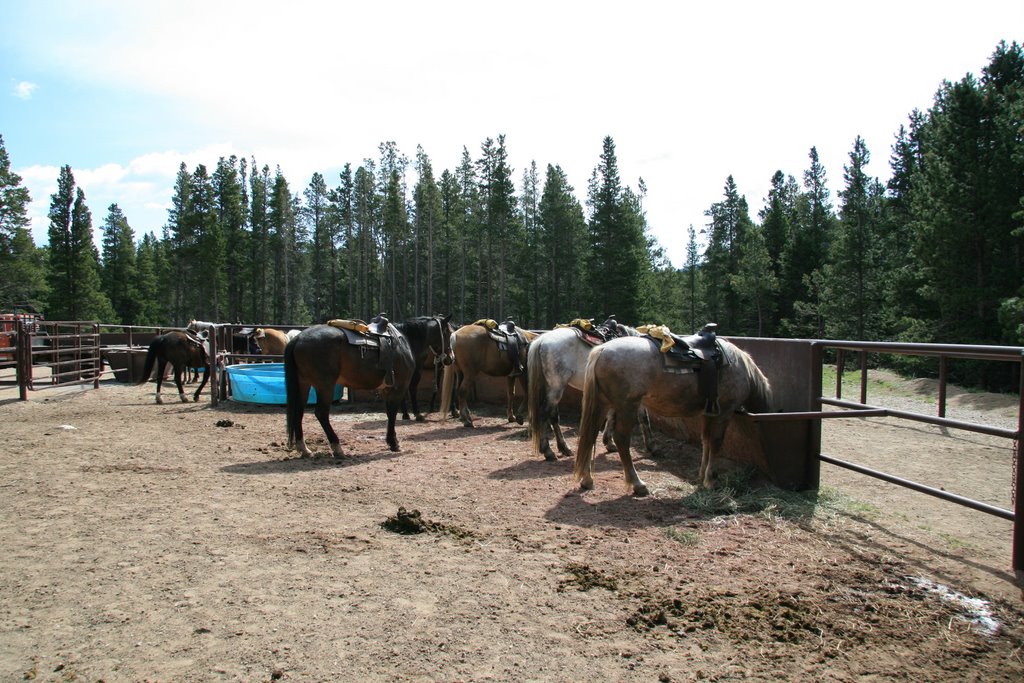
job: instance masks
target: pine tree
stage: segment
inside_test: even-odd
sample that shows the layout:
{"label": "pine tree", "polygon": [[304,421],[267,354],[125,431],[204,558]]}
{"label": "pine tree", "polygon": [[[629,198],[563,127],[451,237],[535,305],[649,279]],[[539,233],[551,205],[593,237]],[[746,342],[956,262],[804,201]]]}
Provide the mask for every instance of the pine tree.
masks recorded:
{"label": "pine tree", "polygon": [[646,245],[643,215],[637,195],[624,191],[620,179],[614,141],[609,135],[603,139],[601,158],[591,177],[588,192],[590,250],[588,267],[592,278],[590,308],[600,316],[614,314],[624,321],[639,320],[642,282],[646,267]]}
{"label": "pine tree", "polygon": [[102,291],[99,273],[98,253],[94,244],[91,214],[86,204],[84,192],[76,187],[71,167],[65,165],[60,172],[57,192],[51,196],[49,236],[50,248],[50,287],[47,317],[53,320],[90,320],[105,321],[114,319],[115,315],[108,299]]}
{"label": "pine tree", "polygon": [[12,171],[9,157],[0,134],[0,270],[4,275],[0,280],[0,310],[11,310],[17,306],[30,306],[35,309],[40,309],[46,296],[46,277],[44,256],[34,243],[29,227],[28,207],[30,200],[29,190],[21,185],[22,177]]}
{"label": "pine tree", "polygon": [[271,242],[269,220],[270,192],[270,166],[264,165],[258,173],[255,159],[251,164],[253,170],[250,179],[250,248],[252,267],[252,275],[249,287],[251,302],[250,309],[253,322],[264,323],[270,320],[272,313],[271,297],[274,283],[272,277],[271,258],[274,253]]}
{"label": "pine tree", "polygon": [[109,206],[103,229],[101,280],[103,289],[115,311],[115,318],[109,321],[132,325],[137,324],[138,312],[140,307],[139,296],[136,286],[137,277],[136,268],[136,251],[133,231],[119,206],[115,203]]}
{"label": "pine tree", "polygon": [[223,268],[226,297],[220,309],[228,320],[241,321],[248,307],[246,297],[252,278],[249,241],[249,234],[246,229],[247,211],[246,181],[247,165],[245,160],[232,156],[227,159],[220,157],[212,178],[213,199],[219,233],[223,240],[224,264]]}
{"label": "pine tree", "polygon": [[144,235],[136,251],[136,282],[137,300],[139,307],[135,314],[135,325],[158,325],[163,323],[167,318],[161,308],[159,273],[161,269],[158,240],[151,232]]}
{"label": "pine tree", "polygon": [[191,274],[189,302],[186,312],[191,311],[187,319],[222,320],[222,310],[226,298],[225,241],[216,201],[214,185],[205,165],[199,164],[193,174],[190,201],[188,205],[190,223],[195,245],[193,253],[194,263]]}
{"label": "pine tree", "polygon": [[741,310],[755,313],[755,324],[743,323],[743,329],[751,331],[757,336],[765,336],[766,326],[776,305],[775,296],[779,287],[778,277],[775,273],[764,227],[752,226],[744,232],[740,245],[740,255],[737,271],[731,275],[730,281],[741,302]]}
{"label": "pine tree", "polygon": [[825,333],[829,338],[868,340],[878,339],[881,331],[880,313],[882,309],[879,256],[882,191],[880,185],[868,176],[865,169],[871,159],[864,140],[858,135],[849,156],[850,162],[844,168],[845,189],[839,193],[842,203],[826,264],[822,271],[823,276],[820,309],[825,321]]}
{"label": "pine tree", "polygon": [[314,320],[323,321],[331,318],[329,304],[331,289],[332,264],[335,259],[332,218],[329,200],[329,193],[326,182],[320,173],[314,173],[308,186],[304,191],[305,200],[302,215],[312,239],[310,253],[310,287],[305,300]]}
{"label": "pine tree", "polygon": [[583,210],[562,167],[548,164],[543,191],[538,208],[538,248],[535,267],[543,273],[543,289],[548,295],[542,298],[540,324],[548,329],[577,317],[596,317],[586,311],[587,299],[590,295],[584,275],[588,249],[588,237]]}
{"label": "pine tree", "polygon": [[418,147],[416,158],[417,183],[413,191],[414,212],[413,233],[415,267],[413,282],[413,290],[414,302],[410,313],[424,315],[433,314],[439,311],[436,300],[439,281],[439,273],[437,268],[439,241],[442,219],[442,204],[440,190],[434,177],[433,168],[429,158],[422,147]]}
{"label": "pine tree", "polygon": [[524,241],[521,248],[528,257],[515,259],[517,277],[522,281],[526,296],[526,310],[522,316],[523,320],[520,324],[536,325],[542,318],[541,305],[543,272],[532,256],[538,254],[540,247],[540,222],[539,218],[540,182],[536,161],[531,161],[530,165],[523,173],[519,220],[524,232]]}
{"label": "pine tree", "polygon": [[780,325],[785,335],[797,337],[820,338],[824,333],[824,324],[819,308],[820,276],[830,244],[835,219],[832,208],[824,166],[820,162],[816,148],[812,147],[809,154],[810,166],[803,174],[804,190],[796,199],[792,239],[784,256],[783,280],[781,284],[782,299],[793,303],[793,314]]}
{"label": "pine tree", "polygon": [[698,321],[704,317],[703,310],[703,297],[698,297],[701,282],[700,273],[701,260],[699,246],[695,229],[692,223],[688,229],[686,260],[684,265],[686,298],[688,305],[685,311],[684,320],[686,330],[696,330],[699,326]]}
{"label": "pine tree", "polygon": [[732,275],[737,273],[740,267],[741,247],[746,233],[752,226],[746,199],[739,195],[734,179],[730,174],[725,183],[723,200],[713,204],[705,214],[711,219],[707,229],[708,241],[704,256],[705,288],[708,304],[708,312],[721,329],[728,330],[730,334],[742,334],[751,330],[741,324],[740,297],[731,279]]}

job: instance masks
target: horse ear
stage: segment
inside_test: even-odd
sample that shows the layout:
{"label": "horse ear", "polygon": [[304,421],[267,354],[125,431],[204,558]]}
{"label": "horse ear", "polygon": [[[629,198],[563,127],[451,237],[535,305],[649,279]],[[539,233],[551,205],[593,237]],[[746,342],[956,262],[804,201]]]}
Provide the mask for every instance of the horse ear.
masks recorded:
{"label": "horse ear", "polygon": [[453,315],[454,314],[450,313],[442,318],[443,322],[446,324],[450,323],[451,320]]}

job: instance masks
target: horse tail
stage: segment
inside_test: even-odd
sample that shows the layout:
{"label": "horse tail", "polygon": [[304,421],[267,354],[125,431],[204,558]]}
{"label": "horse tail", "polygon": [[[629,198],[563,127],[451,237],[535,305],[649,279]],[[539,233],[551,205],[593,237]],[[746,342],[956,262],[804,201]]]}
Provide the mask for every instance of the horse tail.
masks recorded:
{"label": "horse tail", "polygon": [[581,482],[590,476],[592,459],[597,437],[605,414],[600,396],[600,387],[598,383],[596,372],[596,365],[604,346],[599,346],[590,352],[585,369],[578,443],[574,471],[575,481]]}
{"label": "horse tail", "polygon": [[297,362],[294,355],[294,344],[289,343],[285,348],[283,361],[285,378],[286,400],[286,426],[287,442],[291,444],[295,443],[295,431],[301,420],[305,401],[304,397],[299,397],[299,382]]}
{"label": "horse tail", "polygon": [[535,453],[541,453],[541,436],[544,431],[541,422],[548,419],[549,409],[547,402],[547,384],[540,357],[541,345],[535,342],[530,344],[527,352],[528,400],[528,417],[532,441]]}
{"label": "horse tail", "polygon": [[[443,420],[449,419],[449,410],[452,404],[454,390],[456,371],[456,361],[444,366],[443,375],[443,379],[441,391],[441,404],[439,410]],[[450,341],[451,345],[451,349],[454,359],[455,347],[457,337],[453,334]]]}
{"label": "horse tail", "polygon": [[158,339],[155,339],[150,342],[141,378],[135,385],[140,385],[146,383],[149,379],[154,367],[160,344]]}

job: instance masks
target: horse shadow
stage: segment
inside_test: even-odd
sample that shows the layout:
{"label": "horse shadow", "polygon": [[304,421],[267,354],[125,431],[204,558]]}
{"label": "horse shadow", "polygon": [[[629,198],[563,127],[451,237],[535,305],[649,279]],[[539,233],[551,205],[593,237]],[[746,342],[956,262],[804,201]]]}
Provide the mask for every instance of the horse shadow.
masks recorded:
{"label": "horse shadow", "polygon": [[252,462],[237,463],[221,467],[219,471],[230,474],[259,475],[299,473],[351,467],[367,464],[374,462],[391,460],[403,456],[400,452],[396,453],[386,449],[379,452],[341,458],[335,458],[328,455],[310,458],[305,458],[296,456]]}

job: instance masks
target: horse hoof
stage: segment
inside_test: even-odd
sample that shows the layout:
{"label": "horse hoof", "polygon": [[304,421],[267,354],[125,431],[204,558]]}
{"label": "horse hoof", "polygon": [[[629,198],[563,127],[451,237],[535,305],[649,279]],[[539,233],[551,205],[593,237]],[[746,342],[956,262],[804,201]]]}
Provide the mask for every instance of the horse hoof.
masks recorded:
{"label": "horse hoof", "polygon": [[639,484],[633,487],[633,493],[634,497],[645,497],[649,495],[649,490],[645,484]]}
{"label": "horse hoof", "polygon": [[549,451],[543,454],[546,461],[552,462],[556,462],[557,458],[553,452]]}
{"label": "horse hoof", "polygon": [[418,422],[422,422],[426,421],[426,420],[425,416],[420,414],[421,415],[416,415],[415,420]]}

